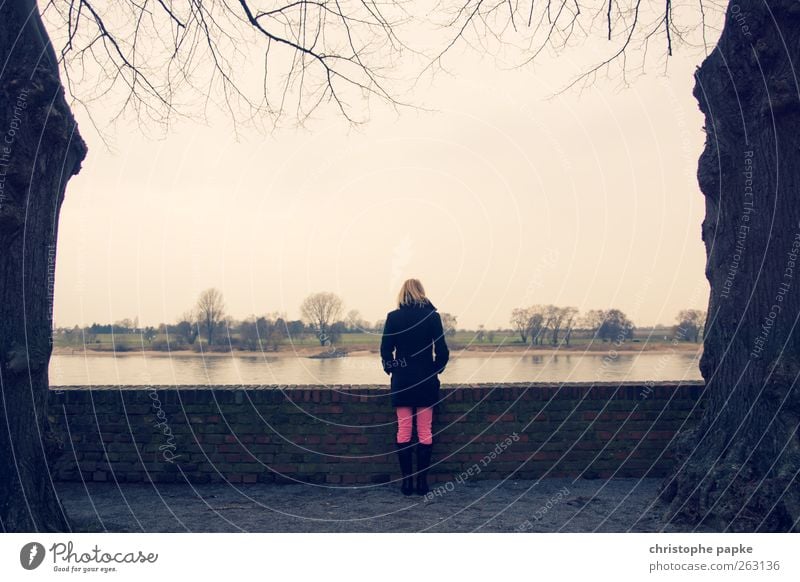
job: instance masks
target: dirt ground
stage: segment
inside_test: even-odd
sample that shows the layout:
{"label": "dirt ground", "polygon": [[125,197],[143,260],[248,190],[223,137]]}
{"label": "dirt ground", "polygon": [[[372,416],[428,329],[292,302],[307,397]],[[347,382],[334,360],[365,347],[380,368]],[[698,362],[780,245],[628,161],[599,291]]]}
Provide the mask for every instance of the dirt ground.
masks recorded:
{"label": "dirt ground", "polygon": [[57,488],[68,513],[81,531],[140,532],[671,532],[702,531],[663,522],[660,517],[664,507],[652,505],[660,479],[577,480],[564,478],[535,481],[507,481],[481,480],[438,485],[440,495],[405,497],[401,494],[397,483],[352,487],[295,484],[291,485],[262,484],[250,485],[218,484],[201,485],[171,484],[58,483]]}

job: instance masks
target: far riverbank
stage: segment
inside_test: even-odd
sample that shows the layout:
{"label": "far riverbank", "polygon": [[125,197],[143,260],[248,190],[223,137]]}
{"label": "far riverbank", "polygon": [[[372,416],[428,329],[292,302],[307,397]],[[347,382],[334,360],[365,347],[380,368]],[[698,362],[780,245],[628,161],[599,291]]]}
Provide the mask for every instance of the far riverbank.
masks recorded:
{"label": "far riverbank", "polygon": [[[452,357],[489,357],[496,355],[540,356],[598,354],[613,352],[634,355],[638,353],[700,355],[703,350],[703,344],[686,342],[677,343],[663,342],[630,342],[618,345],[598,342],[599,343],[569,346],[560,346],[484,345],[450,346]],[[148,357],[193,356],[201,357],[260,356],[276,358],[318,357],[331,351],[331,347],[315,346],[283,346],[276,351],[249,351],[245,350],[219,351],[198,351],[191,349],[164,351],[128,347],[125,351],[115,351],[108,349],[92,349],[91,345],[76,347],[54,346],[53,355],[85,355],[95,357],[109,357],[144,356]],[[379,350],[373,346],[347,345],[336,349],[346,352],[347,356],[378,356]]]}

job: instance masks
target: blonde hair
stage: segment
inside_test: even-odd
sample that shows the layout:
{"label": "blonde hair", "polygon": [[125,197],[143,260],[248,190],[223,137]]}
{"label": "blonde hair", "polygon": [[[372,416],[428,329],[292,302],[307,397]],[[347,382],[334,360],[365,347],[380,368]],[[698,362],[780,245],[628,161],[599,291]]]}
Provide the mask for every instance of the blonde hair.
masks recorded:
{"label": "blonde hair", "polygon": [[418,279],[408,279],[401,286],[397,299],[398,306],[430,303],[425,294],[425,291],[421,283]]}

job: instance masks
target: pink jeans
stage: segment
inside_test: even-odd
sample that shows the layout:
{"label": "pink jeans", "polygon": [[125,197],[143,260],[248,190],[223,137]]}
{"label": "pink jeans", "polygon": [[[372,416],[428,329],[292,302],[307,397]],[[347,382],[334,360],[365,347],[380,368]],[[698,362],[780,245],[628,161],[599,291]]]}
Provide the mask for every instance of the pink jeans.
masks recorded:
{"label": "pink jeans", "polygon": [[[433,407],[420,407],[416,409],[417,429],[417,433],[420,443],[425,444],[432,444],[432,433],[431,429],[432,425]],[[405,443],[410,442],[412,433],[412,425],[414,414],[414,408],[410,407],[396,407],[396,411],[398,424],[397,439],[397,443]]]}

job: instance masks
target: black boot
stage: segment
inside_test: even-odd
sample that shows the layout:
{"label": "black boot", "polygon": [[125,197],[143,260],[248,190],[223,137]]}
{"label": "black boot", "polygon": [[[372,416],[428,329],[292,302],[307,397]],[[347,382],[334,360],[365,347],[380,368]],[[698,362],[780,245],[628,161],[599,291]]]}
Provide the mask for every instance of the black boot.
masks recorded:
{"label": "black boot", "polygon": [[411,442],[405,443],[396,443],[397,449],[397,454],[402,474],[401,492],[405,495],[411,495],[414,491],[412,472],[413,474],[412,462],[413,446]]}
{"label": "black boot", "polygon": [[429,492],[429,488],[427,482],[427,478],[428,470],[430,465],[432,444],[417,443],[417,480],[416,493],[423,496]]}

